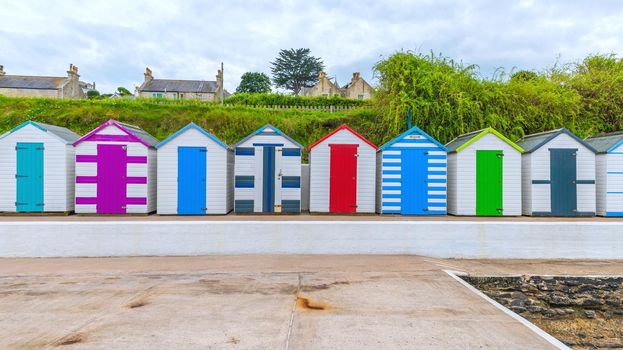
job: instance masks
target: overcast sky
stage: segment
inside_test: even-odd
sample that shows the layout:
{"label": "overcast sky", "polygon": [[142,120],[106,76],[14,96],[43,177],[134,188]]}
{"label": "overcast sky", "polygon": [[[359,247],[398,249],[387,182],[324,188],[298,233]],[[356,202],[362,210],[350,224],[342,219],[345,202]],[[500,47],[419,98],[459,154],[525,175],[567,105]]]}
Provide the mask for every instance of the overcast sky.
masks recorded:
{"label": "overcast sky", "polygon": [[151,67],[156,78],[214,80],[220,61],[225,63],[225,84],[230,93],[234,91],[243,72],[250,71],[270,73],[269,63],[282,48],[306,47],[324,60],[329,76],[336,76],[340,84],[345,84],[355,70],[370,80],[374,63],[398,50],[441,53],[469,64],[478,64],[483,76],[490,77],[497,67],[539,70],[553,64],[559,56],[564,62],[580,59],[590,53],[621,53],[623,49],[623,1],[551,1],[482,1],[476,0],[454,1],[335,1],[184,1],[134,0],[56,1],[0,0],[0,62],[8,74],[65,75],[70,62],[79,67],[82,81],[95,81],[102,94],[123,85],[131,90],[142,81],[145,67]]}

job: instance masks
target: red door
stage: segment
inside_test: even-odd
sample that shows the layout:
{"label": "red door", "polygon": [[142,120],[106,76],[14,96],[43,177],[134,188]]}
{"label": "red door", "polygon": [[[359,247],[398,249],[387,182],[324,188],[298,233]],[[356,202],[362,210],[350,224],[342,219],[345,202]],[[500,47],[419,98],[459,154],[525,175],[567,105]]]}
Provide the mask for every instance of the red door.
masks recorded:
{"label": "red door", "polygon": [[346,213],[356,212],[357,171],[357,144],[331,144],[330,147],[330,185],[329,212]]}

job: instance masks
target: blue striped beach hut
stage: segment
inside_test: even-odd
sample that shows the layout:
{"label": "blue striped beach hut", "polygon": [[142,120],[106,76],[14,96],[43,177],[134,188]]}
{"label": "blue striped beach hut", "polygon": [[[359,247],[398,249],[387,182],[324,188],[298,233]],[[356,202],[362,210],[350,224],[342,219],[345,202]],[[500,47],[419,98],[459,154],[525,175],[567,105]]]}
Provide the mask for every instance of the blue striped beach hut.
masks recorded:
{"label": "blue striped beach hut", "polygon": [[447,181],[447,148],[435,139],[417,127],[413,127],[384,145],[379,150],[377,154],[378,171],[377,178],[377,212],[384,214],[422,215],[446,215]]}

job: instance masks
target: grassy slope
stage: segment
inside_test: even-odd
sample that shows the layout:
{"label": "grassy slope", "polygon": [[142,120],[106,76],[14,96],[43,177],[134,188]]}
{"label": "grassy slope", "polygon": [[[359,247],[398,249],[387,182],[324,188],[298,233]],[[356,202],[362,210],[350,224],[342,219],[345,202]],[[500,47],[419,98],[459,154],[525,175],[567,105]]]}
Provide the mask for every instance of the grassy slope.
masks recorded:
{"label": "grassy slope", "polygon": [[306,147],[325,134],[343,123],[347,123],[365,136],[370,137],[373,142],[381,142],[385,137],[375,121],[377,119],[373,111],[355,110],[345,114],[310,111],[290,110],[277,110],[239,106],[223,106],[207,103],[160,104],[154,101],[144,100],[63,100],[36,98],[9,98],[0,96],[0,132],[5,132],[27,120],[32,120],[66,127],[82,135],[93,129],[106,120],[114,119],[142,127],[160,140],[165,138],[191,121],[201,126],[230,145],[234,143],[266,123],[271,123]]}

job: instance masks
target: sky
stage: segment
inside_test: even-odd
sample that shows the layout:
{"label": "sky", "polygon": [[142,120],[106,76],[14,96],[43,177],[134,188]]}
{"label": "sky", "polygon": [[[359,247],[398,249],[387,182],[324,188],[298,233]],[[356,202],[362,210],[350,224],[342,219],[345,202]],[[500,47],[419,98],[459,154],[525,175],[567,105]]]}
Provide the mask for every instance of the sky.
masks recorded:
{"label": "sky", "polygon": [[500,68],[510,71],[521,69],[542,70],[557,63],[578,61],[589,54],[614,53],[621,56],[623,49],[623,1],[613,0],[587,1],[555,0],[487,1],[483,0],[369,1],[262,1],[128,0],[60,1],[0,0],[0,62],[7,74],[65,76],[70,63],[78,66],[82,81],[96,82],[100,93],[111,92],[121,85],[131,90],[142,83],[145,67],[151,67],[155,78],[213,80],[222,61],[225,68],[225,89],[235,91],[241,75],[248,71],[270,73],[270,63],[281,49],[309,47],[313,55],[323,59],[327,73],[342,85],[349,81],[353,72],[360,72],[365,79],[374,82],[373,65],[399,50],[441,54],[467,64],[477,64],[482,78],[489,78]]}

